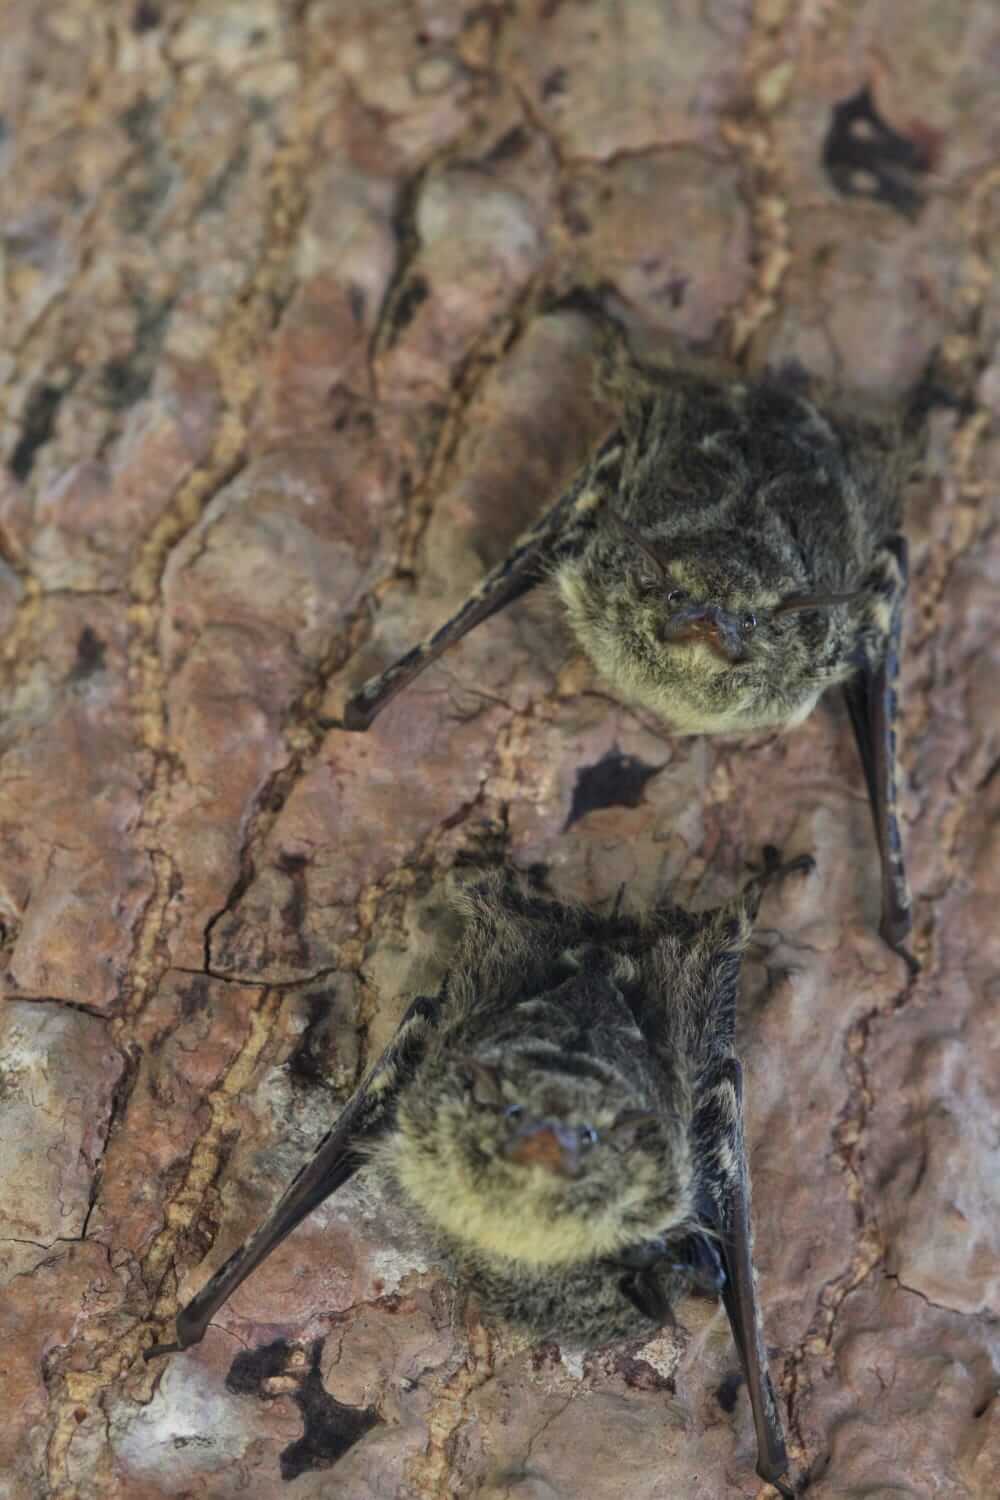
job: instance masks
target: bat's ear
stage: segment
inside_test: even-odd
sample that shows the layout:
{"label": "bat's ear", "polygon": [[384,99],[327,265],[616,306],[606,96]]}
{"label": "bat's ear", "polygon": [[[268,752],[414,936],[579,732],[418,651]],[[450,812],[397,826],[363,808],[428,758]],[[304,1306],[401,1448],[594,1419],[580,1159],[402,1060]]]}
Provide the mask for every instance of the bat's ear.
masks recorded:
{"label": "bat's ear", "polygon": [[464,1056],[459,1061],[459,1067],[470,1094],[475,1103],[485,1108],[502,1108],[504,1101],[501,1086],[501,1075],[499,1069],[487,1064],[472,1056]]}

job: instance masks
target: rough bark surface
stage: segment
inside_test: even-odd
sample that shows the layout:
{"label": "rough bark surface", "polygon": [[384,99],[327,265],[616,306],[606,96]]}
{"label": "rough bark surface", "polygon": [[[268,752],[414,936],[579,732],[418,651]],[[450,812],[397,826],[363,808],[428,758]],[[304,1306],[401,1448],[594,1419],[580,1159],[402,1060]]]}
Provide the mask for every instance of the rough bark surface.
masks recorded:
{"label": "rough bark surface", "polygon": [[[817,874],[767,897],[768,939],[747,977],[742,1023],[762,1298],[794,1464],[817,1499],[902,1495],[985,1500],[1000,1493],[1000,1243],[995,1120],[1000,1112],[1000,715],[997,692],[1000,147],[1000,18],[992,0],[558,0],[458,5],[454,0],[218,0],[208,3],[3,0],[0,13],[6,279],[0,544],[3,700],[0,752],[0,915],[6,1008],[0,1054],[2,1237],[0,1495],[6,1500],[297,1496],[708,1499],[757,1495],[749,1411],[722,1313],[685,1303],[677,1328],[645,1347],[593,1352],[534,1346],[479,1319],[362,1180],[314,1216],[231,1301],[198,1349],[147,1368],[140,1352],[263,1215],[392,1028],[432,934],[434,880],[490,826],[519,865],[544,862],[558,894],[601,903],[625,880],[635,905],[667,886],[704,905],[731,890],[764,842],[817,855]],[[879,892],[867,806],[846,716],[831,701],[793,734],[743,744],[673,739],[618,705],[569,652],[549,605],[532,598],[471,636],[362,737],[333,728],[347,691],[441,617],[555,491],[608,421],[590,395],[593,330],[558,299],[579,285],[607,289],[647,353],[666,339],[805,367],[878,394],[902,394],[937,350],[970,399],[933,417],[928,468],[907,499],[914,584],[906,618],[904,818],[916,904],[917,979],[876,938]],[[882,117],[933,160],[916,206],[838,193],[821,162],[834,108],[868,83]],[[570,817],[581,774],[613,752],[638,759],[621,802]],[[374,1409],[365,1433],[329,1467],[353,1429],[341,1406]]]}

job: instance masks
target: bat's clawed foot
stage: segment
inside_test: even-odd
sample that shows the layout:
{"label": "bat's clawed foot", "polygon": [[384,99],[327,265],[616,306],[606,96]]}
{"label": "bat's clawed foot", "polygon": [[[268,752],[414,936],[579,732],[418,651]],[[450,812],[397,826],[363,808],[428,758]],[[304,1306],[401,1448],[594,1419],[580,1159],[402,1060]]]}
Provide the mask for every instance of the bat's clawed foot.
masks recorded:
{"label": "bat's clawed foot", "polygon": [[882,939],[906,964],[910,978],[914,979],[922,971],[922,965],[908,950],[904,944],[912,926],[908,920],[903,924],[897,924],[888,919],[883,919],[879,932]]}
{"label": "bat's clawed foot", "polygon": [[754,872],[764,886],[794,873],[811,874],[816,868],[816,860],[811,854],[805,853],[786,861],[782,859],[781,852],[776,846],[768,844],[764,846],[762,853],[763,866]]}
{"label": "bat's clawed foot", "polygon": [[341,727],[352,732],[362,733],[367,731],[377,716],[382,704],[376,699],[371,707],[363,688],[353,696],[345,705]]}
{"label": "bat's clawed foot", "polygon": [[764,1473],[758,1467],[757,1474],[786,1500],[796,1500],[798,1490],[782,1475],[776,1475],[769,1473]]}

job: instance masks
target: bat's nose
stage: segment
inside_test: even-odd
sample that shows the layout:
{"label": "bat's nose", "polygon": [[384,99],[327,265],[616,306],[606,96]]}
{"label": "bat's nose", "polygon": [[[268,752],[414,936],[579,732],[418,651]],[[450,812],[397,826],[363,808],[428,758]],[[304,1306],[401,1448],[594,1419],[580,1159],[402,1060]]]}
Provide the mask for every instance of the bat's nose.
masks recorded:
{"label": "bat's nose", "polygon": [[562,1125],[550,1120],[524,1126],[504,1148],[507,1159],[521,1165],[539,1165],[556,1174],[566,1176],[578,1176],[581,1164],[581,1133],[579,1129]]}
{"label": "bat's nose", "polygon": [[691,604],[676,610],[665,623],[662,634],[663,640],[675,644],[704,643],[727,661],[734,664],[745,660],[747,656],[744,632],[740,620],[719,606],[710,604]]}

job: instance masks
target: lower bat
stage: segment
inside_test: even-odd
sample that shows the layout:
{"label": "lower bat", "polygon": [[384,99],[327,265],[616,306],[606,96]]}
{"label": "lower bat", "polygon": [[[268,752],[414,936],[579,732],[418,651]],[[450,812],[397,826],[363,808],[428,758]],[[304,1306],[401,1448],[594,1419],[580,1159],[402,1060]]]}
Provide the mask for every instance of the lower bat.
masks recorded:
{"label": "lower bat", "polygon": [[644,918],[600,915],[547,898],[508,869],[478,872],[453,897],[466,920],[460,950],[438,995],[413,1001],[394,1038],[266,1222],[176,1316],[176,1341],[146,1350],[147,1359],[195,1344],[229,1296],[310,1211],[366,1164],[392,1178],[411,1211],[489,1313],[522,1324],[538,1335],[594,1343],[652,1334],[671,1317],[671,1305],[689,1289],[722,1296],[747,1384],[757,1439],[759,1476],[791,1497],[781,1419],[768,1371],[752,1259],[749,1178],[742,1122],[742,1074],[734,1049],[735,1006],[740,969],[765,881],[779,873],[812,867],[807,856],[783,867],[771,850],[767,864],[734,901],[698,916],[666,904]]}

